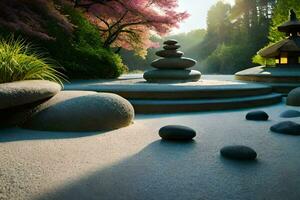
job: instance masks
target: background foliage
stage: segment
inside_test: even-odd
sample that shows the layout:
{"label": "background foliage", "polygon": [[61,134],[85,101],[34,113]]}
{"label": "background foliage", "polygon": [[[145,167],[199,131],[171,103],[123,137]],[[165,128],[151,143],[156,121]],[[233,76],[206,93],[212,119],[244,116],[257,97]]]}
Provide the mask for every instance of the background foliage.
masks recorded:
{"label": "background foliage", "polygon": [[[65,69],[61,71],[71,79],[78,78],[113,78],[118,76],[127,70],[126,66],[122,62],[121,57],[110,50],[102,47],[102,42],[97,28],[88,22],[82,13],[74,8],[72,4],[65,1],[55,0],[57,1],[37,0],[29,1],[11,0],[5,0],[0,2],[0,36],[6,37],[13,32],[16,36],[20,36],[33,43],[38,46],[42,47],[44,51],[49,53],[49,56],[57,61]],[[17,12],[16,8],[22,8],[23,12]]]}
{"label": "background foliage", "polygon": [[[256,54],[260,49],[286,37],[277,31],[277,26],[288,19],[288,11],[293,7],[300,16],[300,5],[298,0],[236,0],[234,5],[227,4],[220,0],[207,12],[207,30],[200,29],[185,33],[161,37],[174,27],[178,26],[179,22],[188,16],[185,12],[172,12],[177,6],[177,0],[133,0],[75,0],[33,0],[29,1],[19,0],[1,0],[0,5],[0,37],[6,37],[13,33],[43,48],[42,52],[48,52],[50,57],[57,61],[64,69],[59,71],[65,73],[70,79],[79,78],[114,78],[127,71],[126,64],[130,70],[146,70],[150,68],[150,62],[157,58],[155,44],[162,46],[163,41],[170,38],[178,40],[186,57],[190,57],[198,61],[197,67],[202,73],[219,74],[232,74],[238,71],[254,66],[254,63],[274,65],[274,60],[265,60]],[[152,5],[160,7],[161,11],[153,9]],[[109,38],[109,31],[113,37]],[[150,32],[155,34],[150,37]]]}
{"label": "background foliage", "polygon": [[56,70],[57,67],[54,61],[42,54],[38,53],[39,52],[28,44],[26,44],[24,40],[19,39],[15,39],[12,37],[9,38],[0,40],[0,83],[10,82],[24,80],[33,80],[37,79],[48,80],[60,83],[61,85],[64,78],[64,76]]}
{"label": "background foliage", "polygon": [[[233,6],[220,1],[210,8],[207,14],[207,30],[202,30],[202,34],[197,35],[189,33],[170,36],[169,38],[173,38],[182,41],[183,50],[186,56],[196,59],[198,62],[196,68],[204,73],[215,74],[232,74],[239,71],[256,65],[256,63],[264,65],[265,64],[274,65],[274,60],[267,60],[255,55],[262,48],[285,37],[277,31],[277,26],[288,20],[288,15],[289,9],[293,8],[300,12],[299,1],[295,0],[236,0]],[[148,51],[148,56],[144,64],[139,61],[135,62],[137,59],[133,59],[130,54],[123,55],[124,61],[129,63],[130,68],[143,70],[151,68],[149,63],[157,57],[153,54],[158,49],[152,49]],[[154,39],[161,42],[168,38]],[[193,42],[186,42],[189,40]]]}

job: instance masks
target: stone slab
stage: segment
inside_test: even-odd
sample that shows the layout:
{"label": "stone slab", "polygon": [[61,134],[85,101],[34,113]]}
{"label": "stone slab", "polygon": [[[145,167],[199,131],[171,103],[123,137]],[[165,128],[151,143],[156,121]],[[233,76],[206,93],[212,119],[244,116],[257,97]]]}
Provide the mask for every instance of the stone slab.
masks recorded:
{"label": "stone slab", "polygon": [[33,103],[42,100],[44,100],[53,96],[58,93],[61,89],[60,85],[56,83],[44,80],[27,80],[23,81],[20,81],[0,84],[0,109],[4,109],[11,108],[17,106]]}
{"label": "stone slab", "polygon": [[145,72],[143,76],[146,81],[150,83],[178,83],[191,82],[195,82],[199,81],[201,77],[201,73],[199,71],[193,70],[151,70],[146,72]]}

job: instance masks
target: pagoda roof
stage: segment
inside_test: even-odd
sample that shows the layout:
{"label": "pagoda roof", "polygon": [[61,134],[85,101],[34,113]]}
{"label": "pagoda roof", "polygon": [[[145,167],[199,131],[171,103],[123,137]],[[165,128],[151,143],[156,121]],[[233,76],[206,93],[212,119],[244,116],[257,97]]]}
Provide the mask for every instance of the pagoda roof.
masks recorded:
{"label": "pagoda roof", "polygon": [[283,32],[289,33],[296,32],[300,32],[300,21],[296,20],[292,21],[290,21],[286,22],[278,27],[278,31]]}
{"label": "pagoda roof", "polygon": [[258,54],[266,58],[274,58],[280,55],[280,53],[285,52],[296,52],[300,53],[300,37],[298,36],[293,36],[286,39],[280,41],[274,44],[259,51]]}
{"label": "pagoda roof", "polygon": [[278,31],[288,33],[295,33],[300,32],[300,22],[297,18],[295,11],[292,8],[290,11],[290,19],[289,21],[284,23],[278,27]]}

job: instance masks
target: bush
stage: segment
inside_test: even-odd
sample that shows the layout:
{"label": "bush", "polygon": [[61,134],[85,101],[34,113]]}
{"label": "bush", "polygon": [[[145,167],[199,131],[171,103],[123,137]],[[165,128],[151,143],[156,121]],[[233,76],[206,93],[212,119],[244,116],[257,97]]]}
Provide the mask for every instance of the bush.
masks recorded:
{"label": "bush", "polygon": [[256,64],[259,64],[263,66],[274,66],[276,65],[275,60],[276,59],[268,58],[264,58],[261,56],[257,54],[258,55],[256,55],[252,58],[252,62]]}
{"label": "bush", "polygon": [[61,6],[61,12],[68,16],[69,20],[76,26],[72,36],[67,35],[64,30],[59,27],[54,21],[50,21],[47,27],[50,34],[55,36],[56,40],[54,43],[48,42],[43,44],[49,51],[52,57],[58,61],[66,70],[66,75],[71,78],[75,79],[80,78],[90,79],[97,78],[114,78],[119,76],[127,70],[126,66],[122,62],[120,56],[114,53],[109,49],[102,48],[102,41],[99,32],[96,27],[89,23],[85,18],[81,12],[75,9],[70,4],[63,3]]}
{"label": "bush", "polygon": [[[75,79],[112,78],[116,78],[127,70],[126,66],[122,62],[120,56],[114,53],[109,49],[102,48],[102,44],[101,37],[97,28],[88,22],[88,21],[80,11],[75,9],[73,6],[66,1],[54,0],[55,7],[62,15],[66,16],[73,26],[74,31],[71,34],[66,31],[66,27],[55,18],[47,16],[47,13],[43,13],[42,9],[35,8],[33,11],[43,18],[42,29],[46,32],[50,38],[54,38],[54,40],[46,40],[27,33],[21,30],[19,31],[14,31],[14,35],[23,37],[35,44],[44,48],[46,52],[49,52],[49,56],[58,62],[64,69],[62,72],[70,79]],[[9,27],[0,27],[0,35],[4,36],[10,34]]]}
{"label": "bush", "polygon": [[54,62],[43,55],[34,51],[30,45],[25,43],[23,40],[20,39],[14,40],[12,36],[9,40],[0,39],[0,83],[12,82],[13,81],[27,80],[40,79],[53,81],[61,83],[63,79],[63,75],[56,70],[53,64]]}

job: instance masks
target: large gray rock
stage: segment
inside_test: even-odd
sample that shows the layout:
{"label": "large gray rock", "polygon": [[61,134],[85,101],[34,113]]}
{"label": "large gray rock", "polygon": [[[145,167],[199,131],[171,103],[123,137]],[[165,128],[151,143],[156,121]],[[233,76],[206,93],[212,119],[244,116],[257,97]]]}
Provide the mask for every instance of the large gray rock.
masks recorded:
{"label": "large gray rock", "polygon": [[181,58],[162,58],[154,60],[151,64],[154,67],[158,69],[184,69],[189,68],[195,65],[196,63],[196,61],[192,59],[183,57]]}
{"label": "large gray rock", "polygon": [[28,80],[24,81],[20,81],[0,84],[0,109],[5,109],[32,103],[39,101],[44,100],[53,96],[58,93],[61,89],[60,85],[56,83],[44,80]]}
{"label": "large gray rock", "polygon": [[134,117],[134,110],[131,104],[125,99],[117,95],[108,93],[100,93],[84,91],[62,91],[48,101],[37,107],[34,115],[22,126],[26,128],[47,131],[93,131],[110,130],[128,126],[132,121]]}
{"label": "large gray rock", "polygon": [[287,105],[294,106],[300,106],[300,87],[299,87],[295,89],[294,89],[291,91],[290,92],[288,95],[287,100]]}
{"label": "large gray rock", "polygon": [[152,70],[144,73],[143,77],[147,80],[147,82],[157,83],[168,82],[196,82],[201,78],[201,74],[199,71],[193,70]]}

